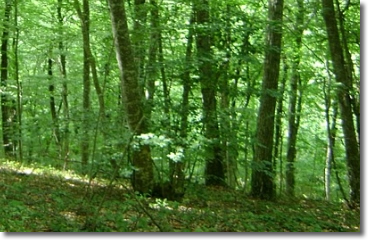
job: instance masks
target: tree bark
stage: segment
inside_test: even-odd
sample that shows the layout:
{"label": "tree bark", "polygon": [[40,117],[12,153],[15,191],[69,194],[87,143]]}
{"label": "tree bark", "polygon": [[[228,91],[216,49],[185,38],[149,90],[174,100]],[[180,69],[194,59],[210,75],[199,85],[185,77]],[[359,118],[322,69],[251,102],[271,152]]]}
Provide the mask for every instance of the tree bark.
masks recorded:
{"label": "tree bark", "polygon": [[[328,202],[330,200],[331,184],[331,174],[332,164],[334,161],[334,152],[336,132],[337,106],[337,102],[331,103],[331,82],[330,77],[327,84],[325,80],[324,82],[323,89],[325,104],[326,130],[327,128],[327,146],[324,176],[325,186],[325,198]],[[330,110],[332,106],[332,123],[330,117]]]}
{"label": "tree bark", "polygon": [[282,35],[283,0],[268,0],[268,16],[269,22],[267,26],[266,39],[266,48],[264,66],[264,74],[262,84],[260,104],[257,120],[256,140],[255,149],[255,153],[253,161],[251,192],[252,196],[263,199],[275,199],[274,178],[274,173],[272,163],[272,156],[275,114],[275,110],[277,99],[277,91],[280,66],[281,45]]}
{"label": "tree bark", "polygon": [[89,23],[90,19],[89,14],[89,5],[88,1],[84,0],[83,3],[83,9],[84,7],[83,13],[80,7],[79,2],[78,0],[74,0],[74,5],[76,9],[78,15],[81,21],[81,25],[82,31],[84,38],[84,51],[85,55],[88,60],[92,77],[93,82],[96,92],[99,104],[100,115],[104,120],[105,116],[105,104],[103,90],[100,85],[98,77],[97,70],[96,60],[92,53],[91,46],[89,38],[90,33],[89,30]]}
{"label": "tree bark", "polygon": [[322,0],[322,7],[323,5],[322,13],[326,26],[330,52],[333,65],[333,71],[335,75],[336,81],[338,83],[337,90],[337,96],[341,113],[342,127],[344,136],[346,160],[347,164],[350,189],[350,200],[354,203],[360,203],[360,153],[354,124],[352,108],[352,100],[350,91],[352,90],[351,83],[348,76],[343,54],[343,50],[339,36],[339,30],[338,30],[333,0]]}
{"label": "tree bark", "polygon": [[187,140],[188,132],[188,127],[189,109],[190,105],[189,100],[189,94],[191,90],[192,86],[192,81],[190,76],[193,58],[193,31],[195,19],[194,18],[194,13],[192,13],[189,21],[187,41],[185,57],[185,62],[183,66],[183,71],[181,75],[183,89],[182,96],[180,120],[180,132],[181,144],[184,150],[184,160],[175,163],[175,175],[177,175],[177,178],[173,178],[173,183],[176,187],[177,193],[184,192],[184,183],[185,179],[184,168],[184,164],[189,161],[186,157]]}
{"label": "tree bark", "polygon": [[[341,10],[339,1],[336,1],[337,12],[337,16],[339,24],[339,28],[341,33],[341,41],[343,49],[343,52],[346,64],[346,74],[348,78],[348,81],[352,90],[355,87],[360,88],[360,79],[355,76],[354,71],[354,65],[352,59],[351,53],[350,53],[348,41],[349,41],[345,28],[345,18],[344,14],[348,9],[350,5],[350,1],[347,1],[344,10]],[[354,92],[351,92],[352,106],[352,110],[355,116],[356,126],[356,130],[358,138],[358,144],[360,147],[360,102],[359,91],[355,90]],[[355,81],[358,86],[354,86]]]}
{"label": "tree bark", "polygon": [[281,194],[283,187],[283,182],[284,178],[283,171],[283,157],[282,159],[283,152],[283,148],[282,120],[284,108],[284,98],[285,86],[289,68],[286,57],[285,55],[283,58],[283,75],[279,88],[279,95],[277,99],[277,104],[275,120],[275,140],[273,152],[273,168],[276,173],[277,165],[277,159],[279,163],[279,191]]}
{"label": "tree bark", "polygon": [[[89,4],[88,0],[83,0],[83,13],[79,12],[81,23],[82,34],[83,40],[83,117],[82,121],[81,146],[81,155],[82,165],[87,165],[89,158],[89,146],[90,136],[89,132],[90,128],[89,122],[91,118],[90,113],[91,106],[90,93],[91,84],[90,79],[90,68],[91,64],[90,61],[90,57],[87,46],[89,46],[90,42],[89,30],[90,28],[90,22],[89,15],[90,17],[89,8]],[[74,5],[78,11],[79,4],[78,0],[74,0]]]}
{"label": "tree bark", "polygon": [[300,85],[301,81],[300,70],[301,49],[302,45],[302,38],[304,27],[304,5],[303,0],[298,0],[297,3],[298,7],[298,11],[296,14],[296,19],[294,28],[295,36],[295,50],[294,55],[292,59],[292,73],[290,81],[290,97],[289,101],[288,122],[288,127],[287,152],[286,158],[287,162],[286,167],[286,192],[289,196],[293,197],[295,194],[295,169],[294,164],[296,156],[296,149],[297,135],[299,127],[299,123],[301,107],[301,100],[302,94],[300,90]]}
{"label": "tree bark", "polygon": [[69,137],[69,113],[68,90],[67,80],[66,63],[66,57],[63,38],[63,27],[64,23],[62,13],[62,0],[58,0],[57,13],[59,33],[59,40],[58,47],[60,55],[59,54],[60,62],[60,71],[62,78],[62,93],[61,93],[63,109],[64,121],[63,129],[62,144],[62,159],[64,160],[64,164],[63,168],[66,169],[69,159],[69,144],[70,146]]}
{"label": "tree bark", "polygon": [[211,48],[212,43],[211,38],[210,25],[209,0],[201,0],[194,3],[198,27],[196,32],[197,36],[196,38],[198,65],[202,95],[203,113],[204,136],[209,141],[206,143],[205,152],[206,156],[205,179],[207,186],[216,185],[224,185],[224,169],[221,151],[220,138],[216,107],[217,105],[216,99],[217,81],[216,77],[213,72],[212,65],[212,60],[213,58]]}
{"label": "tree bark", "polygon": [[[145,70],[146,60],[145,62],[147,51],[147,38],[146,31],[149,31],[146,27],[147,16],[149,8],[146,7],[146,0],[134,0],[134,5],[133,17],[134,19],[133,24],[133,28],[131,34],[131,43],[134,50],[135,64],[137,68],[138,80],[139,85],[143,95],[144,97],[145,78],[146,74]],[[148,121],[150,120],[147,116]],[[124,3],[127,1],[123,1]],[[149,122],[146,123],[149,124]]]}
{"label": "tree bark", "polygon": [[150,121],[153,108],[154,104],[154,96],[156,88],[155,89],[155,84],[157,77],[157,58],[158,46],[159,38],[161,38],[161,32],[159,28],[159,15],[157,3],[153,0],[150,1],[151,7],[151,30],[150,39],[151,37],[150,45],[148,53],[148,62],[146,66],[146,91],[147,89],[146,97],[146,101],[145,105],[146,110],[145,112],[148,120]]}
{"label": "tree bark", "polygon": [[[116,52],[116,56],[120,71],[121,79],[122,93],[128,125],[131,132],[138,135],[147,132],[147,127],[146,120],[143,114],[144,110],[143,101],[144,100],[138,83],[138,73],[134,59],[133,51],[129,35],[129,31],[127,21],[124,4],[121,0],[109,0],[110,12]],[[132,180],[133,186],[136,191],[143,193],[148,193],[152,191],[153,185],[153,163],[151,158],[150,147],[147,145],[140,145],[133,149],[132,160],[133,162],[134,172]]]}
{"label": "tree bark", "polygon": [[14,66],[14,78],[16,83],[17,89],[17,107],[16,105],[17,113],[17,147],[19,160],[22,161],[23,159],[23,152],[22,131],[22,110],[23,112],[22,105],[22,91],[23,91],[21,82],[19,76],[19,55],[18,51],[19,47],[19,39],[20,31],[18,27],[18,0],[14,0],[14,20],[15,36],[13,40],[13,44]]}
{"label": "tree bark", "polygon": [[12,127],[12,104],[7,91],[7,87],[9,79],[8,78],[8,69],[9,65],[8,48],[9,37],[10,27],[10,18],[12,6],[12,0],[6,0],[5,2],[3,24],[3,29],[1,41],[1,54],[0,73],[1,85],[2,89],[1,98],[1,104],[2,126],[2,134],[4,150],[5,156],[9,157],[13,155],[13,149],[12,134],[13,130]]}
{"label": "tree bark", "polygon": [[[61,137],[60,136],[59,122],[57,114],[55,99],[55,95],[54,90],[55,92],[55,86],[53,82],[53,60],[50,56],[48,59],[48,68],[47,66],[48,73],[48,77],[50,82],[49,85],[49,101],[51,117],[53,124],[52,134],[55,139],[57,146],[60,146]],[[51,49],[50,51],[50,55],[51,55],[52,51]]]}
{"label": "tree bark", "polygon": [[231,188],[235,188],[237,184],[237,131],[236,112],[233,106],[235,105],[234,86],[230,83],[231,75],[231,64],[232,54],[231,47],[232,41],[230,17],[232,13],[231,5],[226,4],[226,13],[224,17],[225,25],[223,36],[220,36],[216,44],[218,49],[226,53],[226,58],[218,63],[217,75],[219,79],[219,90],[221,98],[220,103],[220,111],[219,115],[220,123],[220,130],[223,160],[226,165],[225,169],[227,185]]}

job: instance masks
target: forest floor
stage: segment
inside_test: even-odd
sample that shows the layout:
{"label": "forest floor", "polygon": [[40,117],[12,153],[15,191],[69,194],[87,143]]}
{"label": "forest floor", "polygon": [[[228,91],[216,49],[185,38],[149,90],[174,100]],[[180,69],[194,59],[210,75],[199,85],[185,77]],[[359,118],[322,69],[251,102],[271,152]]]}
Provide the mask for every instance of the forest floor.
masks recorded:
{"label": "forest floor", "polygon": [[349,210],[344,204],[302,199],[295,199],[291,201],[279,200],[275,202],[255,200],[238,191],[232,191],[225,189],[206,188],[201,186],[194,186],[188,189],[183,201],[179,203],[160,199],[153,199],[132,194],[129,187],[123,187],[123,181],[119,184],[115,183],[110,187],[106,181],[95,181],[90,182],[66,173],[52,174],[33,168],[10,168],[0,164],[0,232],[156,232],[160,231],[169,232],[360,232],[360,210]]}

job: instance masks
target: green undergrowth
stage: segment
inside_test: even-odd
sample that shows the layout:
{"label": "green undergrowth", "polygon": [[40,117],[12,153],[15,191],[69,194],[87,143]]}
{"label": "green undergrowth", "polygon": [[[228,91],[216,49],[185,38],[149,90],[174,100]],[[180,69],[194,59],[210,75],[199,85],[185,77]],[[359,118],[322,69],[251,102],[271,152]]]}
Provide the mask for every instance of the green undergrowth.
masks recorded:
{"label": "green undergrowth", "polygon": [[162,199],[154,199],[133,194],[127,182],[114,183],[110,188],[107,181],[88,180],[68,172],[41,169],[34,167],[23,167],[19,165],[9,165],[1,161],[0,170],[0,231],[5,232],[155,232],[159,231],[178,232],[356,232],[360,231],[360,210],[350,210],[340,203],[329,203],[325,201],[317,201],[301,199],[290,201],[279,200],[275,202],[263,201],[252,199],[242,193],[221,188],[205,188],[201,186],[189,186],[182,202],[173,202]]}

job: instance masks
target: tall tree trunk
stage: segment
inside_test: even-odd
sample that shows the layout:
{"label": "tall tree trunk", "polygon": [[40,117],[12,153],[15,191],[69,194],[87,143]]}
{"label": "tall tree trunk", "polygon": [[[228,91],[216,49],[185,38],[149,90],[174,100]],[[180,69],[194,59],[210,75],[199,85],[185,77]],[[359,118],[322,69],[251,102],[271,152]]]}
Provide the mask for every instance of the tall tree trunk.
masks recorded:
{"label": "tall tree trunk", "polygon": [[194,18],[194,14],[192,14],[189,21],[187,42],[185,58],[185,62],[183,68],[183,72],[181,76],[183,87],[182,99],[181,118],[181,125],[180,136],[184,138],[188,137],[187,136],[188,128],[189,104],[189,94],[191,90],[192,84],[191,77],[190,79],[191,68],[193,60],[192,54],[193,42],[193,29],[195,20]]}
{"label": "tall tree trunk", "polygon": [[[328,83],[324,82],[323,89],[325,104],[326,130],[327,128],[327,146],[325,166],[325,172],[324,176],[325,186],[325,197],[328,202],[330,200],[331,174],[332,164],[334,160],[334,150],[336,133],[337,103],[335,101],[331,104],[331,82],[330,77]],[[330,112],[331,106],[333,111],[332,116],[332,121],[331,123]]]}
{"label": "tall tree trunk", "polygon": [[58,47],[60,55],[60,71],[62,78],[62,91],[61,95],[62,99],[64,120],[62,143],[62,158],[64,161],[64,169],[66,169],[69,159],[69,144],[70,146],[69,137],[69,114],[68,91],[67,79],[66,64],[66,57],[63,39],[63,27],[64,23],[62,13],[62,6],[63,0],[58,0],[57,13],[59,32],[59,40]]}
{"label": "tall tree trunk", "polygon": [[[90,90],[91,86],[90,77],[90,56],[88,52],[87,46],[89,46],[90,42],[89,30],[90,26],[89,13],[89,4],[88,0],[83,0],[83,12],[80,17],[81,17],[81,25],[83,40],[83,101],[83,114],[81,139],[81,156],[82,164],[85,165],[88,163],[89,156],[90,140],[90,125],[89,123],[91,118],[90,114],[91,114],[90,108],[91,110]],[[75,8],[78,9],[76,6],[79,5],[78,0],[74,0]]]}
{"label": "tall tree trunk", "polygon": [[12,112],[11,114],[12,105],[11,101],[9,97],[7,86],[9,81],[8,76],[9,59],[8,54],[8,46],[10,27],[10,18],[12,6],[12,0],[6,0],[5,2],[3,24],[3,29],[1,41],[1,54],[0,73],[1,85],[2,89],[1,98],[2,127],[2,133],[4,150],[5,156],[9,157],[13,155],[12,130]]}
{"label": "tall tree trunk", "polygon": [[17,102],[16,100],[17,110],[17,138],[18,156],[20,161],[22,161],[23,157],[23,153],[22,132],[22,97],[21,99],[22,93],[22,86],[21,82],[19,78],[19,56],[18,52],[19,40],[19,36],[20,32],[18,26],[18,0],[14,0],[14,20],[15,36],[13,40],[13,44],[14,64],[14,78],[16,82],[17,90]]}
{"label": "tall tree trunk", "polygon": [[175,173],[178,177],[174,180],[174,184],[176,187],[178,192],[184,192],[184,182],[185,178],[184,169],[184,164],[189,161],[186,157],[187,139],[188,132],[188,128],[189,106],[190,108],[189,99],[189,94],[192,87],[192,83],[190,75],[193,59],[193,55],[192,51],[193,47],[193,29],[195,20],[193,12],[190,16],[188,30],[187,43],[186,47],[185,60],[183,67],[183,71],[181,75],[182,82],[183,88],[181,109],[180,130],[180,136],[182,139],[182,146],[184,150],[184,159],[181,161],[176,163],[175,169]]}
{"label": "tall tree trunk", "polygon": [[[231,17],[231,7],[228,3],[226,6],[226,13],[224,17],[225,24],[224,35],[220,40],[222,43],[216,42],[217,47],[222,51],[226,53],[226,58],[221,62],[218,63],[219,67],[217,70],[217,76],[219,76],[219,91],[221,96],[220,105],[220,122],[221,136],[222,152],[224,163],[226,163],[226,178],[228,186],[235,189],[237,182],[237,160],[236,162],[237,154],[237,132],[236,113],[234,108],[235,102],[233,87],[230,82],[231,74],[230,65],[231,57],[231,41],[232,43],[230,15]],[[230,104],[231,101],[234,104]]]}
{"label": "tall tree trunk", "polygon": [[[323,90],[325,105],[326,126],[327,132],[327,146],[325,166],[325,172],[324,176],[325,186],[325,197],[327,201],[330,199],[331,191],[330,189],[331,185],[331,170],[334,169],[336,180],[343,198],[347,202],[350,207],[353,207],[345,193],[339,174],[339,172],[336,166],[335,156],[334,152],[334,148],[336,139],[336,134],[337,130],[336,125],[338,113],[338,103],[336,99],[331,99],[331,85],[332,87],[331,79],[332,77],[328,73],[328,84],[324,80]],[[330,119],[330,110],[332,106],[332,119]],[[330,72],[329,68],[329,64],[327,64],[327,72]]]}
{"label": "tall tree trunk", "polygon": [[88,1],[83,0],[83,9],[84,7],[83,13],[80,7],[79,2],[78,0],[74,0],[74,5],[81,21],[82,32],[84,37],[84,51],[85,55],[88,60],[90,68],[90,70],[92,74],[92,78],[98,99],[99,105],[100,116],[104,119],[105,115],[105,104],[103,90],[100,85],[98,77],[97,70],[96,60],[92,53],[91,46],[89,38],[90,33],[89,30],[89,23],[90,19],[89,12],[89,5]]}
{"label": "tall tree trunk", "polygon": [[257,120],[256,142],[253,162],[251,192],[252,196],[264,199],[275,199],[274,178],[274,173],[272,163],[272,156],[274,129],[275,110],[277,99],[276,94],[278,85],[278,81],[280,66],[281,44],[282,34],[283,0],[268,0],[268,16],[269,22],[267,26],[266,39],[266,48],[264,66],[264,74],[262,84],[260,104]]}
{"label": "tall tree trunk", "polygon": [[224,185],[224,169],[221,151],[221,146],[219,140],[220,135],[219,130],[216,107],[217,105],[216,100],[217,80],[212,68],[212,60],[213,58],[211,48],[212,43],[211,39],[210,24],[209,0],[194,1],[194,4],[196,13],[197,29],[197,36],[196,41],[197,49],[198,65],[202,95],[203,109],[204,136],[208,141],[205,148],[206,161],[205,174],[206,186],[217,185]]}
{"label": "tall tree trunk", "polygon": [[150,1],[151,7],[151,29],[150,27],[151,32],[150,39],[151,37],[150,45],[148,53],[148,62],[146,66],[146,89],[147,89],[145,106],[147,119],[150,121],[153,108],[154,104],[153,105],[155,90],[155,84],[157,77],[157,61],[158,43],[160,36],[161,32],[159,28],[159,18],[158,7],[156,1],[152,0]]}
{"label": "tall tree trunk", "polygon": [[[243,111],[247,112],[246,111],[249,105],[256,82],[256,77],[252,78],[251,75],[250,62],[239,59],[236,67],[234,81],[233,89],[234,97],[232,100],[232,108],[234,132],[238,129],[236,121],[236,98],[238,95],[238,80],[245,77],[245,81],[247,85],[246,88],[245,102]],[[250,144],[251,140],[250,128],[250,119],[245,116],[245,130],[244,128],[245,135],[243,143],[244,149],[244,191],[247,191],[249,175],[249,162],[248,158],[249,154],[249,147],[253,144]],[[251,31],[249,31],[251,25],[247,16],[244,17],[243,32],[243,37],[242,42],[241,53],[245,58],[250,56],[251,52],[251,45],[250,41]],[[234,142],[234,149],[237,149],[237,143]],[[242,73],[245,67],[245,74]],[[243,118],[243,116],[240,117]]]}
{"label": "tall tree trunk", "polygon": [[[346,74],[350,83],[352,88],[354,88],[355,79],[357,79],[358,89],[360,88],[360,79],[355,77],[354,70],[354,66],[348,43],[348,39],[345,28],[345,19],[344,12],[346,12],[351,4],[350,1],[346,1],[346,4],[344,10],[341,10],[339,1],[335,1],[337,8],[339,27],[341,34],[341,39],[343,50],[343,52],[346,64]],[[352,109],[355,116],[356,122],[356,129],[358,137],[358,144],[360,147],[360,104],[359,89],[357,92],[356,90],[353,92],[351,92],[352,105]]]}
{"label": "tall tree trunk", "polygon": [[294,164],[296,156],[296,147],[297,135],[299,127],[299,123],[301,107],[301,100],[302,94],[300,89],[301,87],[299,83],[301,83],[300,70],[301,49],[302,45],[302,38],[304,27],[304,4],[303,0],[297,0],[298,10],[296,14],[296,19],[294,28],[295,38],[295,50],[294,55],[292,59],[292,73],[290,83],[290,97],[289,101],[288,122],[288,127],[287,152],[286,158],[287,162],[286,167],[286,192],[288,195],[293,197],[295,194],[295,175]]}
{"label": "tall tree trunk", "polygon": [[162,87],[164,102],[164,108],[165,118],[163,122],[163,125],[169,129],[170,129],[171,120],[170,119],[170,93],[168,84],[168,80],[166,76],[166,72],[164,62],[164,56],[163,49],[161,31],[158,36],[158,45],[159,55],[158,55],[160,66],[160,70],[162,81]]}
{"label": "tall tree trunk", "polygon": [[337,97],[339,102],[339,106],[341,114],[342,126],[344,137],[346,158],[348,171],[348,175],[350,187],[350,198],[353,203],[360,203],[360,154],[353,118],[351,93],[352,87],[348,77],[344,59],[343,50],[339,36],[339,30],[338,30],[333,0],[322,0],[323,9],[322,13],[326,26],[331,57],[333,65],[333,70],[336,80],[339,84],[337,87]]}
{"label": "tall tree trunk", "polygon": [[[146,120],[143,114],[144,110],[143,103],[143,98],[138,81],[138,73],[134,59],[133,51],[129,35],[124,3],[120,0],[109,0],[110,11],[113,33],[115,42],[116,56],[119,66],[122,84],[122,95],[125,106],[125,110],[129,127],[131,132],[138,135],[147,132],[147,127]],[[133,176],[132,181],[134,189],[142,193],[148,193],[152,191],[153,185],[153,163],[151,158],[150,147],[147,145],[142,144],[133,149],[132,163],[135,170]]]}
{"label": "tall tree trunk", "polygon": [[280,194],[281,193],[283,188],[283,167],[282,148],[283,144],[282,123],[282,118],[284,109],[283,105],[284,101],[284,97],[285,87],[289,67],[285,56],[284,54],[283,61],[283,76],[280,84],[279,91],[280,92],[277,101],[277,106],[275,120],[275,142],[273,152],[273,168],[276,173],[277,165],[277,159],[279,163],[279,190]]}
{"label": "tall tree trunk", "polygon": [[[140,89],[143,92],[140,94],[144,94],[145,78],[146,75],[145,71],[145,67],[146,63],[145,62],[147,47],[147,39],[146,32],[147,30],[146,25],[148,10],[149,9],[146,5],[146,0],[134,0],[134,7],[133,16],[134,20],[133,23],[133,28],[131,34],[131,40],[132,46],[134,50],[135,63],[138,71],[138,81]],[[127,1],[123,1],[124,3]]]}

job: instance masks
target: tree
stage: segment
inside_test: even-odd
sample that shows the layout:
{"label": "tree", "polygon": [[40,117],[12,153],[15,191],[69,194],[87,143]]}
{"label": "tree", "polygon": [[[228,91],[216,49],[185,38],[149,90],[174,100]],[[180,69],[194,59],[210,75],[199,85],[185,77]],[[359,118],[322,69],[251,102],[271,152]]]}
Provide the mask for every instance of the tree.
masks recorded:
{"label": "tree", "polygon": [[351,191],[350,192],[350,200],[354,203],[360,203],[360,153],[353,119],[351,91],[352,91],[352,84],[347,75],[348,70],[346,68],[339,32],[338,28],[333,0],[322,0],[322,14],[325,22],[330,52],[332,61],[333,69],[337,84],[338,82],[336,93],[339,104],[340,114],[342,122],[342,127],[344,136],[346,160],[347,164],[349,181]]}
{"label": "tree", "polygon": [[2,128],[3,126],[2,136],[3,140],[4,152],[6,156],[12,156],[13,154],[14,142],[12,141],[13,133],[13,121],[14,115],[13,108],[13,104],[10,98],[9,89],[7,89],[8,83],[9,82],[8,75],[9,75],[8,71],[9,65],[8,46],[10,31],[10,19],[13,0],[6,0],[4,3],[4,8],[3,29],[1,41],[1,54],[0,73],[1,85],[2,89],[1,98]]}
{"label": "tree", "polygon": [[[341,42],[343,49],[343,53],[346,64],[346,75],[349,81],[352,85],[351,97],[352,101],[352,110],[356,120],[356,129],[358,137],[358,145],[360,145],[360,100],[356,92],[359,92],[360,83],[360,79],[355,77],[354,70],[354,64],[353,64],[351,52],[349,48],[349,42],[350,40],[347,35],[345,28],[345,24],[346,20],[350,16],[346,16],[346,13],[352,5],[350,1],[346,1],[343,9],[341,9],[339,1],[336,1],[337,19],[338,19],[340,34],[341,32]],[[356,82],[358,90],[354,89],[354,84]]]}
{"label": "tree", "polygon": [[[188,123],[190,103],[189,100],[189,95],[192,88],[192,83],[190,74],[192,65],[193,53],[193,31],[195,19],[193,11],[190,16],[189,25],[185,55],[183,70],[181,74],[182,84],[182,95],[181,106],[182,104],[180,115],[180,132],[179,134],[182,139],[182,146],[184,150],[188,148],[187,140],[188,134]],[[184,165],[185,157],[184,160],[179,162],[175,163],[175,173],[178,177],[173,179],[173,183],[177,188],[178,191],[184,191],[184,182],[185,178],[184,169]]]}
{"label": "tree", "polygon": [[232,67],[232,44],[233,40],[231,24],[231,19],[234,9],[230,4],[226,3],[225,6],[226,10],[222,17],[223,9],[219,7],[214,14],[215,21],[219,22],[214,24],[224,25],[224,29],[217,32],[214,43],[215,47],[220,51],[224,53],[224,59],[218,60],[216,72],[216,76],[218,76],[219,92],[221,97],[220,102],[219,117],[220,135],[221,139],[222,155],[223,161],[226,167],[225,168],[227,185],[232,188],[235,188],[237,181],[237,160],[236,162],[237,154],[237,129],[238,131],[236,111],[234,111],[235,103],[236,81],[233,85],[231,81],[232,73],[231,75]]}
{"label": "tree", "polygon": [[287,156],[286,157],[287,161],[286,170],[286,191],[289,196],[295,196],[295,175],[294,171],[295,169],[294,164],[296,156],[296,149],[297,135],[299,127],[302,102],[301,103],[302,94],[301,90],[302,86],[301,87],[300,61],[301,57],[302,37],[304,29],[304,16],[305,12],[303,0],[297,0],[298,9],[294,28],[295,30],[295,50],[296,50],[292,59],[292,73],[290,81],[290,92],[288,124]]}
{"label": "tree", "polygon": [[251,189],[251,193],[254,197],[258,197],[262,199],[275,199],[275,194],[273,176],[274,174],[272,166],[273,135],[274,131],[275,110],[277,98],[277,89],[280,66],[281,44],[282,34],[283,0],[268,0],[268,21],[266,35],[266,48],[264,64],[264,73],[262,83],[259,112],[258,111],[255,149],[253,163],[253,167]]}
{"label": "tree", "polygon": [[83,13],[79,5],[79,1],[78,0],[74,0],[74,5],[81,21],[82,31],[82,33],[84,37],[84,43],[83,47],[85,52],[85,56],[89,63],[91,74],[92,72],[92,78],[98,99],[100,111],[100,116],[105,117],[105,104],[103,91],[100,85],[97,72],[97,66],[95,58],[92,53],[91,46],[91,44],[89,38],[90,33],[89,29],[90,22],[89,24],[90,19],[89,14],[89,5],[88,1],[84,1],[83,4],[83,9],[84,9]]}
{"label": "tree", "polygon": [[20,78],[20,73],[19,68],[20,70],[19,61],[19,39],[20,31],[18,25],[18,18],[19,14],[18,7],[18,0],[14,0],[14,25],[15,31],[12,45],[13,49],[14,63],[14,77],[16,84],[17,91],[16,98],[16,112],[17,120],[16,118],[17,124],[17,133],[15,133],[16,143],[17,141],[18,154],[19,160],[22,161],[23,159],[22,135],[22,98],[21,100],[22,92],[22,86]]}
{"label": "tree", "polygon": [[[324,81],[323,90],[324,97],[325,103],[325,109],[327,136],[327,142],[326,159],[324,179],[325,183],[325,197],[328,202],[331,198],[331,171],[333,166],[335,167],[335,171],[336,179],[343,197],[343,199],[348,200],[340,180],[338,171],[336,168],[335,154],[334,147],[335,149],[336,136],[337,130],[336,123],[338,112],[338,108],[336,99],[331,102],[331,77],[329,73],[328,82]],[[330,110],[332,107],[332,117],[330,117]]]}
{"label": "tree", "polygon": [[196,40],[198,65],[203,103],[203,115],[204,135],[207,140],[205,155],[206,160],[205,174],[206,184],[207,186],[216,185],[224,185],[224,169],[220,143],[220,138],[217,114],[216,92],[217,88],[217,78],[214,74],[212,61],[213,59],[211,48],[212,44],[210,28],[210,9],[208,0],[195,0],[194,4],[196,16],[196,21],[198,25],[196,32]]}
{"label": "tree", "polygon": [[83,102],[85,118],[84,121],[84,131],[83,136],[85,136],[82,142],[82,163],[86,163],[88,160],[88,131],[88,117],[90,110],[90,101],[89,97],[90,93],[90,72],[92,73],[92,77],[94,86],[98,97],[100,113],[99,116],[101,116],[103,121],[105,114],[105,104],[103,92],[98,79],[96,61],[92,53],[90,39],[90,11],[89,2],[86,0],[83,1],[83,12],[79,4],[79,0],[74,0],[74,6],[76,10],[81,21],[81,26],[83,38],[84,62],[84,78],[83,82],[84,86],[84,102]]}
{"label": "tree", "polygon": [[[55,86],[53,82],[54,81],[53,76],[53,60],[51,56],[49,56],[48,60],[47,61],[47,70],[50,83],[49,82],[50,102],[50,109],[51,117],[53,122],[52,135],[57,145],[60,145],[61,139],[60,134],[59,121],[58,119],[56,106],[55,99],[55,95],[54,90],[55,92]],[[50,51],[50,55],[52,54],[52,48]]]}
{"label": "tree", "polygon": [[70,136],[69,129],[69,122],[70,120],[68,94],[67,76],[66,63],[66,57],[64,44],[63,33],[63,28],[64,22],[62,12],[62,8],[63,0],[58,0],[57,10],[58,28],[59,39],[58,46],[60,62],[60,72],[62,79],[62,94],[61,92],[62,99],[64,119],[64,127],[62,141],[62,158],[64,161],[64,169],[66,169],[69,159],[70,149],[69,134]]}
{"label": "tree", "polygon": [[[138,74],[134,58],[133,51],[130,39],[124,4],[121,0],[109,0],[110,13],[115,45],[116,56],[120,72],[122,92],[122,96],[125,104],[125,112],[127,117],[127,121],[130,131],[134,134],[140,135],[147,131],[147,120],[144,116],[143,97],[138,82]],[[143,193],[147,193],[151,192],[153,185],[153,167],[149,145],[144,144],[140,144],[133,149],[132,164],[134,168],[134,172],[132,180],[133,186],[136,191]]]}
{"label": "tree", "polygon": [[90,91],[91,86],[90,79],[90,72],[91,60],[89,52],[90,38],[90,19],[89,0],[83,0],[83,13],[80,9],[78,0],[75,0],[74,3],[76,9],[79,15],[81,23],[82,34],[83,38],[83,111],[82,132],[81,136],[82,140],[81,145],[81,154],[82,164],[86,165],[88,162],[90,152],[89,147],[90,143],[89,122],[91,110],[91,106]]}
{"label": "tree", "polygon": [[280,192],[282,192],[283,188],[284,175],[283,172],[283,160],[282,156],[283,152],[283,144],[282,146],[283,138],[282,129],[283,125],[282,122],[283,118],[284,104],[284,100],[285,86],[289,68],[286,57],[284,54],[283,59],[283,74],[282,79],[280,83],[279,90],[279,95],[277,101],[276,113],[275,120],[275,140],[273,152],[273,167],[276,172],[277,166],[277,160],[279,160],[279,166],[278,164],[279,172],[279,179],[280,177],[279,186]]}

